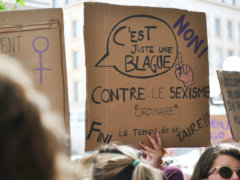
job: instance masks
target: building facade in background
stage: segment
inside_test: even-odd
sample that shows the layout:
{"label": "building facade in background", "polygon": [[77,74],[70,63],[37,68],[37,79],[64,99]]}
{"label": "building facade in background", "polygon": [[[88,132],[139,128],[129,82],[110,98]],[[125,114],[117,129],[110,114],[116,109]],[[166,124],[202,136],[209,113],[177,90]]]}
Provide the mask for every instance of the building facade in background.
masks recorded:
{"label": "building facade in background", "polygon": [[[210,114],[225,114],[225,110],[220,101],[220,105],[215,105],[221,100],[220,90],[216,73],[216,69],[222,69],[225,59],[230,56],[240,56],[240,0],[94,0],[87,0],[91,2],[102,2],[125,5],[146,6],[185,9],[191,11],[205,12],[207,20],[208,44],[210,84],[211,98]],[[67,63],[68,83],[69,100],[71,117],[72,149],[74,154],[84,153],[84,132],[85,110],[86,88],[86,80],[85,57],[84,49],[83,26],[84,22],[83,13],[83,0],[26,0],[26,4],[25,9],[42,8],[48,8],[52,7],[57,8],[62,7],[64,11],[65,38],[66,56]],[[18,8],[23,9],[23,6]]]}
{"label": "building facade in background", "polygon": [[25,0],[26,4],[26,7],[41,8],[49,8],[53,7],[53,0]]}
{"label": "building facade in background", "polygon": [[[220,91],[217,78],[216,69],[222,69],[224,60],[230,56],[240,56],[240,0],[94,0],[96,1],[88,0],[94,2],[104,2],[125,5],[134,5],[160,7],[175,8],[185,9],[191,11],[198,11],[206,13],[207,21],[208,42],[209,64],[210,83],[212,102],[218,104],[221,99]],[[73,118],[84,118],[86,89],[84,49],[83,30],[83,1],[55,0],[53,4],[62,3],[60,5],[64,7],[65,31],[65,38],[68,69],[69,97],[72,115]],[[211,112],[214,114],[225,114],[225,109],[221,106],[211,106]]]}
{"label": "building facade in background", "polygon": [[[103,0],[99,1],[95,0],[94,2],[102,2],[125,5],[134,5],[173,8],[185,9],[191,11],[198,11],[206,13],[207,22],[209,63],[210,85],[212,99],[210,109],[210,114],[225,114],[225,110],[221,100],[221,96],[216,71],[216,69],[222,69],[224,60],[229,56],[240,56],[240,0]],[[83,26],[84,22],[83,13],[83,1],[77,1],[64,6],[65,36],[68,74],[69,92],[69,97],[72,123],[76,125],[71,126],[76,129],[77,125],[73,122],[77,121],[82,122],[81,127],[78,127],[78,133],[71,135],[76,137],[76,139],[80,132],[84,137],[84,132],[79,128],[84,127],[85,102],[86,94],[85,56],[84,51]],[[84,145],[76,145],[77,150]],[[84,138],[80,140],[84,141]]]}
{"label": "building facade in background", "polygon": [[[18,5],[17,8],[17,10],[36,9],[43,8],[52,8],[53,6],[53,0],[25,0],[25,6]],[[16,2],[16,0],[3,0],[6,4],[6,10],[7,10],[11,9]]]}

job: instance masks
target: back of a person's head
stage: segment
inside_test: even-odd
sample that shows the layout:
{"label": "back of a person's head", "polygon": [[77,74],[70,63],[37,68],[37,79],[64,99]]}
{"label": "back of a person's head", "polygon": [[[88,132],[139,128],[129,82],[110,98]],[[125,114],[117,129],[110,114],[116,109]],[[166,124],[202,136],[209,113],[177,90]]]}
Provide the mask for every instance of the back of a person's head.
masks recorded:
{"label": "back of a person's head", "polygon": [[195,166],[194,171],[192,175],[192,180],[199,180],[207,178],[209,171],[213,164],[215,159],[220,155],[228,155],[240,161],[240,148],[238,144],[236,143],[222,143],[224,144],[213,145],[207,148],[200,157],[196,165]]}
{"label": "back of a person's head", "polygon": [[113,144],[106,145],[91,154],[87,155],[80,160],[80,166],[84,169],[88,169],[88,175],[90,179],[97,180],[162,180],[162,175],[160,170],[152,167],[146,164],[145,160],[142,156],[141,152],[129,146],[125,145],[120,145],[112,143]]}
{"label": "back of a person's head", "polygon": [[41,115],[37,102],[40,98],[34,89],[31,81],[25,73],[21,66],[13,59],[4,57],[0,57],[0,141],[1,145],[0,152],[0,167],[1,171],[0,176],[1,180],[19,180],[23,179],[46,180],[54,179],[54,163],[55,143],[54,138],[51,139],[50,134],[46,128],[43,128],[43,124],[41,120]]}

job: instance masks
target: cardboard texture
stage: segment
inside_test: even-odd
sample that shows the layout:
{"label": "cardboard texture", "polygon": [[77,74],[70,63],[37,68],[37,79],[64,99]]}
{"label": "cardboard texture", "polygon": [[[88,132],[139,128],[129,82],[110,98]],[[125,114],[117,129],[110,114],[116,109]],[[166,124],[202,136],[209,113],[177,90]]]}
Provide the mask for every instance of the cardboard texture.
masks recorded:
{"label": "cardboard texture", "polygon": [[224,105],[226,110],[226,112],[230,126],[231,131],[234,141],[240,142],[240,72],[227,71],[223,71],[219,70],[217,72],[221,89],[222,96],[224,101]]}
{"label": "cardboard texture", "polygon": [[211,138],[211,143],[214,144],[219,144],[219,143],[227,141],[231,139],[232,137],[231,133],[230,128],[227,117],[226,115],[212,115],[210,116],[210,120]]}
{"label": "cardboard texture", "polygon": [[0,12],[0,53],[9,56],[13,57],[22,63],[28,71],[34,83],[34,86],[40,91],[47,96],[51,104],[52,109],[63,117],[66,131],[69,135],[70,131],[69,118],[69,110],[67,88],[66,70],[63,29],[63,14],[62,9],[41,9],[37,10],[30,10],[6,12]]}
{"label": "cardboard texture", "polygon": [[146,136],[147,132],[154,136],[158,129],[161,135],[163,144],[166,147],[183,147],[206,146],[210,144],[209,103],[208,60],[208,50],[206,28],[206,17],[204,13],[190,12],[176,9],[124,6],[96,3],[85,3],[84,12],[84,31],[87,75],[86,132],[86,150],[90,150],[102,144],[117,141],[139,147],[139,141],[149,144]]}

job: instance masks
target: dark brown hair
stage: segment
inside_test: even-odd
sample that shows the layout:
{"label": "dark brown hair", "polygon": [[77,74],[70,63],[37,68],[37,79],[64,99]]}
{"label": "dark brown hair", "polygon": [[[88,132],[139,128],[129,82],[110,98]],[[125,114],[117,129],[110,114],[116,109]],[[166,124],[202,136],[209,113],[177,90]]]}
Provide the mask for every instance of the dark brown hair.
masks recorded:
{"label": "dark brown hair", "polygon": [[210,170],[216,158],[220,155],[228,155],[240,161],[240,149],[237,144],[229,143],[224,143],[224,144],[209,146],[206,150],[201,156],[198,161],[196,165],[191,179],[194,180],[200,180],[208,177],[209,170]]}
{"label": "dark brown hair", "polygon": [[[41,121],[41,113],[36,103],[30,99],[24,86],[19,80],[10,77],[5,73],[0,71],[0,141],[1,145],[0,152],[0,180],[25,180],[29,179],[40,180],[53,180],[55,172],[54,161],[54,154],[56,153],[55,144],[56,140],[53,136],[43,125]],[[25,78],[23,74],[23,79]]]}

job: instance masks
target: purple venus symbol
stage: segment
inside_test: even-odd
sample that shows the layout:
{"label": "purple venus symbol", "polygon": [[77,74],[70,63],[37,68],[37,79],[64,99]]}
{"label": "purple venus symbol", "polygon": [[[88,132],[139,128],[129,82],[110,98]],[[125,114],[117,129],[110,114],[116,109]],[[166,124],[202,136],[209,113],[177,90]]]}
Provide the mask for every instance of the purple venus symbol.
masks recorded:
{"label": "purple venus symbol", "polygon": [[[49,42],[47,38],[48,37],[42,36],[37,36],[39,37],[35,37],[32,43],[33,49],[38,53],[39,53],[40,68],[34,69],[36,71],[40,71],[40,81],[41,85],[43,81],[43,70],[53,70],[49,68],[43,68],[42,61],[42,54],[48,50],[49,46]],[[41,50],[37,49],[35,45],[35,42],[39,39],[45,39],[47,43],[47,45],[45,49]]]}

